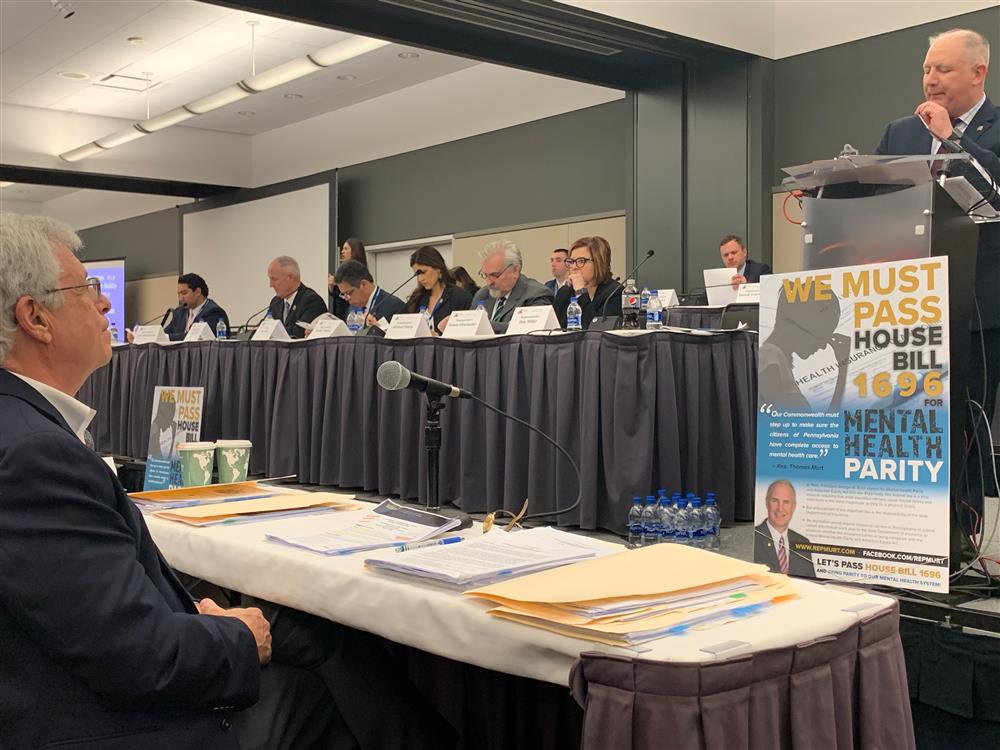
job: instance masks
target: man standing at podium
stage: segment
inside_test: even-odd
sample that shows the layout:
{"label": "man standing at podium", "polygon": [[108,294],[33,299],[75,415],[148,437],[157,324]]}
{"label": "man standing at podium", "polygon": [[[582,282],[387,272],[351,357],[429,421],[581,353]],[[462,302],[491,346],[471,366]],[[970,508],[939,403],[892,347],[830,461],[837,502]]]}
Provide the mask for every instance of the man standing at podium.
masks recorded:
{"label": "man standing at podium", "polygon": [[[1000,111],[984,93],[989,61],[989,44],[983,36],[972,30],[954,29],[931,38],[923,66],[923,89],[926,100],[917,106],[913,115],[893,121],[888,125],[875,153],[893,155],[935,154],[952,151],[942,142],[951,141],[972,156],[974,162],[957,164],[952,170],[953,176],[963,176],[996,207],[1000,207],[1000,201],[990,184],[1000,184]],[[966,431],[971,446],[973,431],[978,433],[980,449],[972,446],[967,469],[970,503],[982,519],[984,487],[991,496],[996,494],[990,461],[980,462],[979,455],[991,456],[991,448],[984,422],[993,417],[1000,372],[1000,223],[980,224],[976,272],[976,298],[978,313],[973,311],[968,388],[970,398],[983,406],[987,415],[984,419],[975,406]]]}

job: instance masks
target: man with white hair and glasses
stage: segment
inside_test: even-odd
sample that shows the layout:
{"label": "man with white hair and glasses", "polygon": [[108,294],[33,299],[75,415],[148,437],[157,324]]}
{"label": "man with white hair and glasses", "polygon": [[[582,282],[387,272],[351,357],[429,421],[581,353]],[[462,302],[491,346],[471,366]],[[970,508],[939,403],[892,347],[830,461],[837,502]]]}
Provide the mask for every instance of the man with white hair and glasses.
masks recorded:
{"label": "man with white hair and glasses", "polygon": [[307,670],[271,662],[271,627],[259,608],[224,609],[206,598],[195,604],[157,549],[142,518],[112,471],[85,442],[94,411],[74,397],[86,379],[112,358],[107,313],[112,305],[75,255],[82,243],[71,230],[46,217],[0,214],[0,394],[0,746],[22,748],[60,747],[117,749],[280,747],[355,747],[321,679]]}
{"label": "man with white hair and glasses", "polygon": [[495,333],[505,333],[514,310],[519,307],[553,304],[553,294],[546,286],[536,280],[522,274],[522,255],[516,244],[509,240],[499,240],[487,244],[480,253],[481,263],[479,274],[486,282],[473,298],[470,310],[483,304]]}

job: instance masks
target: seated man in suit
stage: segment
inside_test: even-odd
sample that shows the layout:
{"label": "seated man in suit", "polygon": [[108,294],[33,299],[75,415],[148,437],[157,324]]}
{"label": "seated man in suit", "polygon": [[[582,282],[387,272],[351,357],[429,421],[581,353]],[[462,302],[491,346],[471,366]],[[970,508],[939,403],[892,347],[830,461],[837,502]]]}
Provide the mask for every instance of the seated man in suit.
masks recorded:
{"label": "seated man in suit", "polygon": [[393,316],[405,308],[405,303],[393,294],[386,292],[376,285],[367,266],[355,260],[346,260],[338,267],[334,277],[334,281],[340,293],[341,298],[351,306],[364,311],[366,326],[377,326],[379,320],[383,318],[391,322]]}
{"label": "seated man in suit", "polygon": [[816,577],[810,553],[798,549],[810,543],[806,537],[790,529],[789,525],[796,507],[796,491],[791,482],[783,478],[770,483],[765,495],[767,518],[755,528],[754,561],[766,563],[771,571],[806,577]]}
{"label": "seated man in suit", "polygon": [[[322,681],[307,671],[272,661],[272,637],[269,623],[258,608],[223,609],[207,598],[195,604],[157,549],[143,519],[112,472],[85,442],[94,411],[73,397],[88,376],[111,359],[107,314],[111,304],[74,254],[82,243],[71,230],[45,217],[0,214],[0,287],[0,634],[0,745],[13,748],[69,747],[107,750],[258,747],[265,734],[268,747],[329,747],[343,723]],[[340,746],[355,747],[349,732],[344,743]]]}
{"label": "seated man in suit", "polygon": [[481,263],[479,274],[486,282],[473,298],[470,309],[475,309],[481,305],[485,307],[495,333],[506,333],[513,312],[517,307],[526,306],[549,305],[553,304],[553,293],[539,282],[522,274],[522,255],[516,244],[509,240],[499,240],[487,244],[480,253]]}
{"label": "seated man in suit", "polygon": [[555,297],[561,287],[565,285],[569,278],[570,270],[566,263],[567,258],[569,257],[569,251],[565,248],[558,248],[553,250],[550,256],[550,266],[553,274],[553,278],[545,282],[545,285]]}
{"label": "seated man in suit", "polygon": [[734,287],[747,283],[760,283],[761,276],[772,274],[771,268],[767,264],[748,259],[748,251],[741,237],[737,235],[728,235],[720,241],[720,253],[724,266],[735,269],[734,274],[731,280]]}
{"label": "seated man in suit", "polygon": [[199,322],[207,323],[214,336],[219,320],[224,322],[228,334],[229,322],[227,314],[218,304],[208,297],[209,292],[207,284],[201,276],[193,273],[187,273],[178,277],[178,287],[177,292],[179,307],[175,309],[171,321],[164,329],[172,341],[182,340],[193,324]]}
{"label": "seated man in suit", "polygon": [[276,293],[269,306],[269,312],[272,318],[282,321],[290,337],[294,339],[305,337],[306,331],[297,322],[311,323],[318,315],[328,312],[327,306],[320,295],[301,282],[301,272],[298,262],[290,256],[279,256],[270,263],[267,270],[270,286]]}

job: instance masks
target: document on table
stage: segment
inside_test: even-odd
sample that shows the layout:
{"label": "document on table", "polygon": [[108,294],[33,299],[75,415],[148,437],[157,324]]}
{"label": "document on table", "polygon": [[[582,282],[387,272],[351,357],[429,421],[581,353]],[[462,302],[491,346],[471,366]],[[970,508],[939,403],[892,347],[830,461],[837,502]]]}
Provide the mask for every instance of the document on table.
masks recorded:
{"label": "document on table", "polygon": [[213,484],[202,486],[138,492],[129,493],[129,497],[142,509],[154,508],[158,510],[187,507],[197,505],[268,497],[298,493],[304,491],[259,484],[260,482],[274,480],[251,480],[242,482]]}
{"label": "document on table", "polygon": [[323,492],[309,493],[281,494],[267,497],[229,501],[227,502],[157,511],[152,515],[168,520],[177,521],[196,526],[207,526],[260,520],[332,510],[344,510],[359,507],[353,501],[355,496]]}
{"label": "document on table", "polygon": [[459,587],[480,585],[514,576],[555,567],[620,550],[620,546],[547,527],[507,532],[498,529],[480,537],[467,540],[460,544],[422,549],[393,556],[391,559],[371,558],[364,561],[372,569],[430,579]]}
{"label": "document on table", "polygon": [[460,520],[414,508],[406,507],[387,499],[353,525],[345,529],[316,534],[298,535],[266,534],[267,540],[329,555],[338,555],[399,545],[406,543],[424,541],[460,525]]}

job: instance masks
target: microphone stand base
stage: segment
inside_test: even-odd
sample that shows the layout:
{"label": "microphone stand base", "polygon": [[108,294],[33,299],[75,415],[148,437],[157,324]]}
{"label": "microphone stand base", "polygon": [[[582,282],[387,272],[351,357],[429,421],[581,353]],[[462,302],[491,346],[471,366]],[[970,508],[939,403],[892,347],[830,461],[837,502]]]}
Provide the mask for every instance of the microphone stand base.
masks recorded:
{"label": "microphone stand base", "polygon": [[473,520],[469,514],[451,505],[437,508],[424,507],[426,511],[450,518],[458,519],[460,523],[455,529],[464,529],[472,526]]}

